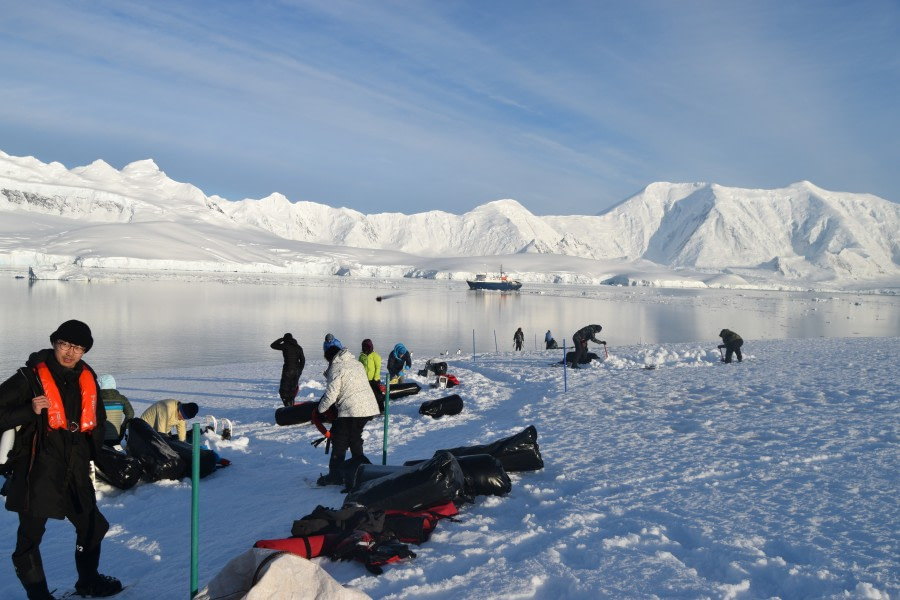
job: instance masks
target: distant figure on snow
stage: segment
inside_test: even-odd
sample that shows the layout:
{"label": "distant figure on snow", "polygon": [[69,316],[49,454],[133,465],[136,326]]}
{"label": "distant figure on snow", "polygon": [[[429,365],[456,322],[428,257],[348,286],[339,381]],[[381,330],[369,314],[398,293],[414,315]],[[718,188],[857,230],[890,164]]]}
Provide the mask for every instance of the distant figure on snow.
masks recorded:
{"label": "distant figure on snow", "polygon": [[327,333],[324,340],[323,345],[323,352],[331,346],[335,346],[339,349],[344,349],[342,344],[332,333]]}
{"label": "distant figure on snow", "polygon": [[270,344],[271,349],[282,351],[284,361],[279,388],[279,394],[285,406],[293,406],[299,387],[299,380],[305,365],[305,356],[302,348],[291,333],[285,333],[283,337],[276,340]]}
{"label": "distant figure on snow", "polygon": [[520,326],[516,331],[514,335],[514,343],[516,351],[521,351],[523,346],[524,340],[524,334]]}
{"label": "distant figure on snow", "polygon": [[545,337],[545,349],[557,349],[558,345],[556,341],[553,337],[550,330],[547,330]]}
{"label": "distant figure on snow", "polygon": [[403,343],[397,343],[389,355],[388,362],[388,375],[391,383],[403,383],[405,372],[412,367],[411,355]]}
{"label": "distant figure on snow", "polygon": [[384,412],[384,396],[381,390],[380,384],[381,374],[381,357],[374,349],[374,345],[371,339],[366,339],[362,340],[361,351],[358,358],[365,368],[367,377],[371,388],[382,413]]}
{"label": "distant figure on snow", "polygon": [[572,364],[572,368],[579,368],[579,365],[588,362],[587,358],[588,350],[588,342],[592,341],[596,343],[606,345],[606,341],[597,339],[596,335],[602,330],[602,326],[595,324],[591,324],[580,329],[573,335],[574,357]]}
{"label": "distant figure on snow", "polygon": [[718,346],[720,350],[724,348],[726,352],[722,362],[728,363],[732,363],[732,354],[736,355],[737,361],[742,363],[742,357],[741,348],[743,344],[743,341],[740,335],[728,329],[722,329],[719,334],[719,336],[724,343]]}

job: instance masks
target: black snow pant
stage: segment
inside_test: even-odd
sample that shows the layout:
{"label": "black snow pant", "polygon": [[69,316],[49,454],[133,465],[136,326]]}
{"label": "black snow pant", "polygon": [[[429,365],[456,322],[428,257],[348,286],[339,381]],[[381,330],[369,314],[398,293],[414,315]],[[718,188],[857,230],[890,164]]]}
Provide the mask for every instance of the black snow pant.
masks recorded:
{"label": "black snow pant", "polygon": [[385,403],[384,394],[381,389],[380,384],[380,380],[374,379],[369,381],[370,386],[378,404],[380,412],[383,414],[385,410]]}
{"label": "black snow pant", "polygon": [[[19,523],[16,546],[12,559],[16,573],[26,591],[46,589],[46,579],[43,568],[40,545],[45,532],[47,519],[19,512]],[[71,512],[65,516],[74,525],[76,532],[75,563],[77,572],[80,580],[89,581],[97,576],[99,564],[102,541],[109,528],[109,523],[95,505],[91,510],[83,513]]]}
{"label": "black snow pant", "polygon": [[283,367],[279,390],[279,394],[283,402],[284,406],[292,406],[299,389],[299,385],[300,371],[293,365],[286,365]]}
{"label": "black snow pant", "polygon": [[515,343],[515,350],[517,351],[521,351],[523,346],[523,341],[516,338]]}
{"label": "black snow pant", "polygon": [[341,467],[345,459],[348,448],[352,457],[357,458],[364,456],[362,433],[365,426],[373,417],[343,417],[335,420],[330,430],[330,436],[332,448],[329,464],[329,476],[336,478],[342,477]]}
{"label": "black snow pant", "polygon": [[742,361],[742,357],[741,348],[743,344],[743,340],[737,340],[737,341],[726,343],[725,346],[726,351],[725,356],[725,363],[732,363],[732,354],[736,355],[737,361],[740,362]]}

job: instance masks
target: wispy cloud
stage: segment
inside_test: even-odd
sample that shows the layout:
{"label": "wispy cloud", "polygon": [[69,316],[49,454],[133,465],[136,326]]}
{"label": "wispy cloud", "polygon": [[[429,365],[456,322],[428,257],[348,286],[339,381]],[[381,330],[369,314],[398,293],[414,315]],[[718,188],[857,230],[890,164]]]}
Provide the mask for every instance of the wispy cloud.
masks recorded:
{"label": "wispy cloud", "polygon": [[119,167],[132,160],[152,157],[169,175],[230,198],[260,197],[277,190],[292,198],[346,205],[363,211],[448,209],[462,211],[495,198],[514,197],[537,214],[593,213],[654,181],[709,181],[751,187],[774,187],[805,178],[827,188],[869,192],[900,201],[900,177],[896,173],[900,124],[892,98],[900,97],[900,6],[891,1],[835,2],[673,2],[645,0],[627,3],[574,2],[560,7],[538,2],[434,3],[339,1],[317,2],[171,2],[13,3],[0,19],[0,149],[75,165],[101,158]]}

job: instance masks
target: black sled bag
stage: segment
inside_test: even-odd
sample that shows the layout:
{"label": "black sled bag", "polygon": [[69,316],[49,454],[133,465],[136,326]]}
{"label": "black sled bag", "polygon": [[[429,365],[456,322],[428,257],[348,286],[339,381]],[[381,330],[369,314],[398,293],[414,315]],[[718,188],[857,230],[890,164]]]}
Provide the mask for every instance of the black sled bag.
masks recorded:
{"label": "black sled bag", "polygon": [[[457,457],[468,456],[479,454],[488,454],[498,459],[506,472],[530,471],[542,469],[544,465],[537,441],[537,432],[535,427],[531,425],[518,434],[496,441],[491,444],[442,450],[437,452],[448,452]],[[404,465],[416,465],[422,461],[406,461]]]}
{"label": "black sled bag", "polygon": [[511,490],[511,480],[501,462],[493,456],[486,454],[476,454],[472,455],[456,457],[464,474],[466,494],[471,497],[482,495],[491,495],[500,496],[508,494]]}
{"label": "black sled bag", "polygon": [[128,455],[136,458],[140,461],[142,468],[142,476],[145,481],[152,482],[164,479],[179,479],[186,474],[185,463],[176,451],[171,448],[162,435],[156,431],[146,422],[139,418],[128,421],[128,435],[126,449]]}
{"label": "black sled bag", "polygon": [[419,409],[419,414],[431,416],[436,419],[448,415],[455,415],[460,413],[463,408],[463,401],[459,395],[455,394],[441,398],[423,402]]}
{"label": "black sled bag", "polygon": [[142,465],[139,459],[106,445],[102,445],[99,450],[95,464],[97,476],[102,480],[119,489],[126,490],[131,488],[138,483],[142,475]]}
{"label": "black sled bag", "polygon": [[437,452],[432,459],[416,465],[414,469],[403,470],[391,475],[374,479],[361,485],[358,489],[349,492],[345,500],[345,504],[354,503],[360,504],[372,509],[414,510],[463,498],[465,481],[463,473],[456,458],[448,452]]}
{"label": "black sled bag", "polygon": [[[190,476],[192,472],[193,458],[193,449],[192,444],[171,438],[164,441],[178,454],[184,463],[185,467],[185,476]],[[200,460],[199,477],[203,478],[215,471],[218,461],[218,457],[212,450],[200,448]]]}

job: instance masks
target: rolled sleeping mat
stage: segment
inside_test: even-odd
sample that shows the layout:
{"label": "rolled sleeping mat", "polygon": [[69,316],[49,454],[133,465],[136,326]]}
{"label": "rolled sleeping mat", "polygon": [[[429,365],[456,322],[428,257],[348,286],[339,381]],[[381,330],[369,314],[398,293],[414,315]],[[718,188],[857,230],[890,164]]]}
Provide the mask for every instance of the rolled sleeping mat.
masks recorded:
{"label": "rolled sleeping mat", "polygon": [[412,395],[418,394],[422,387],[418,383],[412,382],[403,383],[393,384],[390,387],[390,399],[393,400]]}
{"label": "rolled sleeping mat", "polygon": [[311,421],[313,411],[318,407],[318,401],[306,401],[290,406],[278,408],[275,412],[275,419],[277,425],[284,426],[307,423]]}

